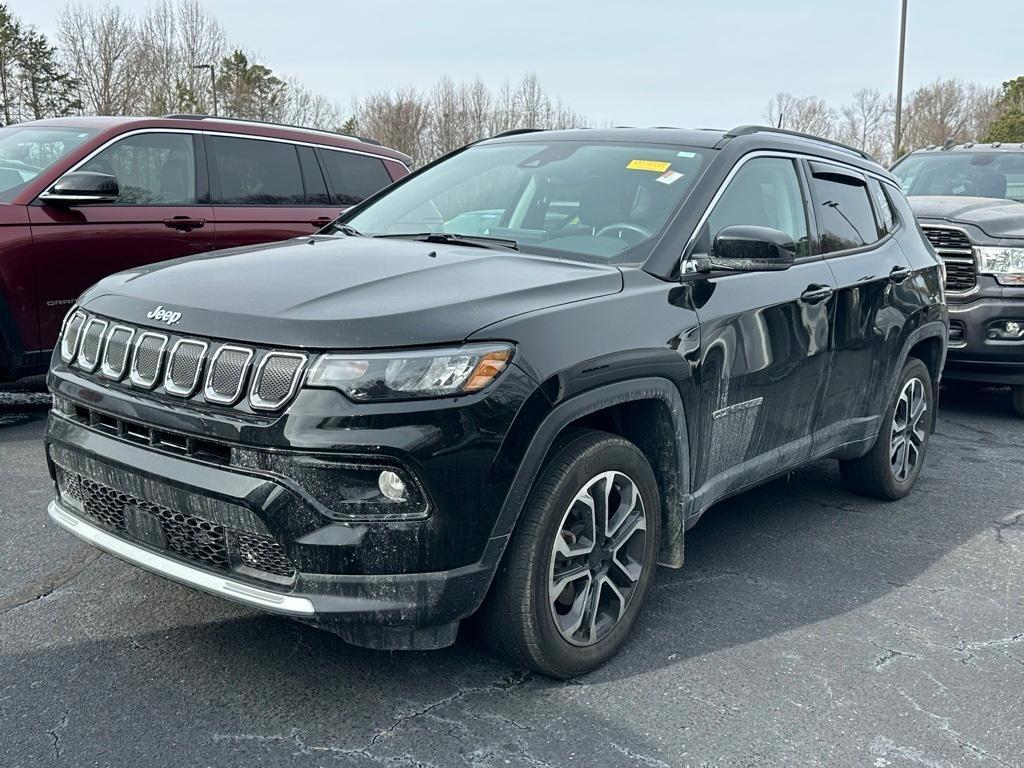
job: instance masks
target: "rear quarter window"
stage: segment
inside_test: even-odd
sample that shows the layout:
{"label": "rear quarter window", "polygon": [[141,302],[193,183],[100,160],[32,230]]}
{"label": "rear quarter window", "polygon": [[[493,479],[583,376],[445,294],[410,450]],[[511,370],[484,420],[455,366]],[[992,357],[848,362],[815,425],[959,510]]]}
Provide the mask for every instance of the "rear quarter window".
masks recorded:
{"label": "rear quarter window", "polygon": [[863,247],[879,240],[878,224],[869,197],[865,179],[843,174],[822,174],[815,173],[811,180],[821,253],[830,253]]}
{"label": "rear quarter window", "polygon": [[355,205],[390,184],[392,180],[382,160],[374,157],[336,150],[322,149],[322,156],[334,190],[333,202],[343,205]]}

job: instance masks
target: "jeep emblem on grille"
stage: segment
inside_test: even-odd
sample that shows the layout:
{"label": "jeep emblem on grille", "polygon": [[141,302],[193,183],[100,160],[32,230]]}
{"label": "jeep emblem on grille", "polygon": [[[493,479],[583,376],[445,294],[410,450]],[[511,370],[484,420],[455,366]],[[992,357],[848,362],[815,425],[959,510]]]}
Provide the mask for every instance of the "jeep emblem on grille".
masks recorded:
{"label": "jeep emblem on grille", "polygon": [[166,310],[160,305],[145,315],[147,318],[173,325],[179,321],[182,313]]}

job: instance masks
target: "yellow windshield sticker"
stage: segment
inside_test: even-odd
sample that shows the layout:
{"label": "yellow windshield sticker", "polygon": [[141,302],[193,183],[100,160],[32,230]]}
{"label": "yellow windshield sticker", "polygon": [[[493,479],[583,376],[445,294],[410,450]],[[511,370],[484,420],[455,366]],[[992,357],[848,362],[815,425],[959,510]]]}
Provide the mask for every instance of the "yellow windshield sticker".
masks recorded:
{"label": "yellow windshield sticker", "polygon": [[638,170],[643,170],[662,173],[668,170],[672,162],[634,159],[627,164],[627,169]]}

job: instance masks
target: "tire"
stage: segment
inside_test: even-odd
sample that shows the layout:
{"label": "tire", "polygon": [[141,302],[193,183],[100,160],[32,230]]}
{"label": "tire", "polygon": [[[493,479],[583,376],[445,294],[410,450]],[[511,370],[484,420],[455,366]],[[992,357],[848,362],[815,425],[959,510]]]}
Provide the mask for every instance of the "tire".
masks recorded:
{"label": "tire", "polygon": [[[575,433],[555,451],[540,473],[476,622],[484,639],[491,648],[514,663],[554,678],[566,679],[590,672],[605,663],[624,646],[650,589],[659,548],[661,511],[658,487],[649,463],[635,444],[611,434],[589,430]],[[614,532],[608,549],[604,549],[605,537],[596,535],[601,529],[601,508],[617,508],[605,529]]]}
{"label": "tire", "polygon": [[1024,385],[1017,385],[1012,387],[1012,397],[1013,409],[1017,416],[1024,417]]}
{"label": "tire", "polygon": [[[913,487],[924,463],[934,415],[934,392],[928,367],[919,359],[912,356],[906,361],[889,405],[884,415],[880,432],[872,450],[864,456],[853,460],[840,461],[841,475],[849,488],[860,494],[885,500],[897,500],[907,495]],[[897,439],[903,438],[903,450],[899,450]],[[923,410],[917,411],[917,403],[923,404]]]}

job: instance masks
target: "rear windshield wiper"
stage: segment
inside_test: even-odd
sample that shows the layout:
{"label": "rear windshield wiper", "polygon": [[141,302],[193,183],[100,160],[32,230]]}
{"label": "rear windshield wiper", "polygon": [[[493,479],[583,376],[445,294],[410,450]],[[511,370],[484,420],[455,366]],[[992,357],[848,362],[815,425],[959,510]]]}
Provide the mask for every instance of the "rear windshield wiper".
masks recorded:
{"label": "rear windshield wiper", "polygon": [[465,235],[453,233],[433,232],[423,232],[421,233],[402,233],[373,235],[377,238],[402,238],[425,242],[461,245],[493,249],[518,250],[518,244],[515,240],[475,235]]}

